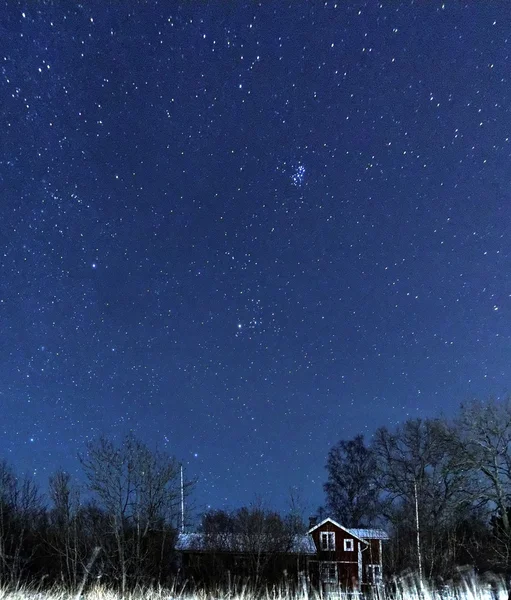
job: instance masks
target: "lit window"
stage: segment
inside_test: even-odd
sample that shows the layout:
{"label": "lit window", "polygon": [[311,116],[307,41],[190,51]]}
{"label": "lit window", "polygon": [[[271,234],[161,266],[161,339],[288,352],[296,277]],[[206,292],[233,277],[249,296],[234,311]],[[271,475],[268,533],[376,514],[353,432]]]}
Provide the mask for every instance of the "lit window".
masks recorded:
{"label": "lit window", "polygon": [[354,549],[354,540],[352,539],[344,539],[344,550],[347,551],[353,551]]}
{"label": "lit window", "polygon": [[334,532],[321,532],[321,538],[320,536],[321,544],[321,550],[335,550],[335,536]]}

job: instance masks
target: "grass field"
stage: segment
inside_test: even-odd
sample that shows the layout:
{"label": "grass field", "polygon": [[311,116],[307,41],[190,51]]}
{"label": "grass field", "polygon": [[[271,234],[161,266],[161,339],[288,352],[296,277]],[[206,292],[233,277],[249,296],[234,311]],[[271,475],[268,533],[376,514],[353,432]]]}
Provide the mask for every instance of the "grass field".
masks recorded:
{"label": "grass field", "polygon": [[[380,600],[508,600],[508,594],[503,581],[492,589],[489,585],[481,584],[471,581],[455,589],[433,590],[424,585],[413,585],[403,586],[393,593],[382,593],[377,596]],[[122,600],[252,600],[256,598],[260,600],[320,600],[320,596],[312,596],[305,593],[301,594],[291,594],[281,589],[268,590],[265,594],[254,594],[247,588],[238,591],[218,593],[208,592],[188,593],[185,588],[181,590],[160,588],[134,591],[126,595]],[[35,591],[29,588],[21,587],[10,588],[6,587],[0,588],[0,600],[121,600],[121,595],[103,586],[93,586],[81,595],[57,589],[46,591]],[[340,594],[327,597],[329,600],[355,600],[356,594]]]}

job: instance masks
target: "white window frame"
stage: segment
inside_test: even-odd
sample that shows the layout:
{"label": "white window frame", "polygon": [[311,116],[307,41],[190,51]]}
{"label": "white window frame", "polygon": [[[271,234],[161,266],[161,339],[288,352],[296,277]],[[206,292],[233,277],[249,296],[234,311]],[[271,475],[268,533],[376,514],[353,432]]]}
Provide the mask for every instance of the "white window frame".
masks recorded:
{"label": "white window frame", "polygon": [[321,550],[324,551],[335,550],[335,532],[320,532],[320,540]]}
{"label": "white window frame", "polygon": [[344,551],[354,551],[355,548],[354,541],[353,539],[344,539]]}

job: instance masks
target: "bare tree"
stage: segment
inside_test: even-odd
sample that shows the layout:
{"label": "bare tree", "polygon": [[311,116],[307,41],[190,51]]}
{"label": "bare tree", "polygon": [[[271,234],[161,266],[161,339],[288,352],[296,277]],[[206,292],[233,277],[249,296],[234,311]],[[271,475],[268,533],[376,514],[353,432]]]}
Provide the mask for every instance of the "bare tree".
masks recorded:
{"label": "bare tree", "polygon": [[12,583],[21,580],[37,550],[39,543],[39,539],[36,532],[44,515],[42,499],[36,486],[28,476],[19,479],[6,461],[1,461],[0,466],[0,579]]}
{"label": "bare tree", "polygon": [[307,528],[305,520],[305,503],[302,497],[301,490],[295,487],[291,487],[289,490],[288,507],[288,514],[283,518],[290,532],[292,532],[294,536],[305,535]]}
{"label": "bare tree", "polygon": [[[429,577],[436,570],[444,548],[445,533],[458,520],[465,517],[470,509],[472,496],[468,474],[458,467],[459,447],[454,430],[440,419],[426,420],[408,420],[392,432],[383,427],[376,431],[373,441],[373,448],[377,461],[380,484],[384,492],[385,501],[382,505],[382,511],[394,526],[402,555],[408,557],[412,551],[417,557],[415,563],[425,564],[425,572]],[[412,546],[410,539],[416,540]]]}
{"label": "bare tree", "polygon": [[53,504],[53,508],[49,514],[50,527],[46,537],[46,542],[50,549],[55,555],[60,564],[60,568],[65,583],[75,589],[77,588],[80,569],[85,560],[80,551],[79,519],[80,497],[79,489],[71,484],[71,476],[63,470],[59,470],[49,479],[49,494]]}
{"label": "bare tree", "polygon": [[[169,525],[174,522],[179,502],[179,463],[173,458],[159,452],[152,452],[130,432],[125,438],[121,446],[117,447],[110,441],[103,437],[88,444],[86,456],[80,456],[91,490],[95,492],[101,505],[110,516],[111,524],[111,532],[115,540],[117,556],[117,566],[123,594],[127,588],[128,572],[137,583],[142,576],[147,557],[150,534],[157,532],[167,534]],[[187,494],[191,484],[187,481],[186,488]]]}
{"label": "bare tree", "polygon": [[254,586],[258,586],[263,580],[274,582],[282,578],[287,564],[288,553],[293,546],[296,537],[304,528],[292,513],[283,519],[278,513],[264,508],[259,500],[250,507],[243,507],[231,512],[221,510],[209,512],[203,515],[201,528],[203,537],[202,548],[208,551],[209,557],[203,561],[197,571],[199,577],[205,576],[210,584],[218,574],[232,568],[237,575],[249,579]]}
{"label": "bare tree", "polygon": [[235,530],[240,539],[241,547],[247,558],[250,576],[256,586],[260,583],[263,574],[271,562],[280,554],[288,552],[291,548],[293,541],[293,531],[288,528],[285,522],[278,513],[264,509],[259,501],[250,508],[243,507],[235,513]]}
{"label": "bare tree", "polygon": [[332,516],[342,524],[349,527],[360,527],[367,526],[373,523],[377,517],[380,491],[377,486],[376,473],[376,461],[373,450],[366,447],[362,435],[358,435],[349,441],[340,440],[329,452],[326,467],[328,474],[328,480],[324,485],[327,501],[327,506]]}
{"label": "bare tree", "polygon": [[511,494],[511,400],[509,397],[499,402],[492,398],[487,402],[474,401],[461,406],[461,412],[457,424],[463,452],[460,456],[459,467],[472,472],[477,484],[477,497],[482,504],[497,511],[493,529],[498,543],[496,547],[500,556],[499,562],[508,566],[511,559],[511,522],[510,518]]}

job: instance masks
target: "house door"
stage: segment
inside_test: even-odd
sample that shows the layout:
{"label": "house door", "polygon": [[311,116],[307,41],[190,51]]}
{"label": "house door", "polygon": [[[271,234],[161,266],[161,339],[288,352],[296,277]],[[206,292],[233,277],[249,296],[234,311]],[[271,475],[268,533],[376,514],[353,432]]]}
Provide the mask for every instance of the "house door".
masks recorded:
{"label": "house door", "polygon": [[374,585],[376,585],[380,583],[382,579],[381,574],[381,570],[380,565],[376,564],[368,564],[367,567],[367,574],[368,582]]}
{"label": "house door", "polygon": [[339,584],[338,581],[338,577],[337,564],[334,562],[321,562],[320,565],[320,575],[321,587],[323,594],[327,597],[334,593],[338,593]]}

